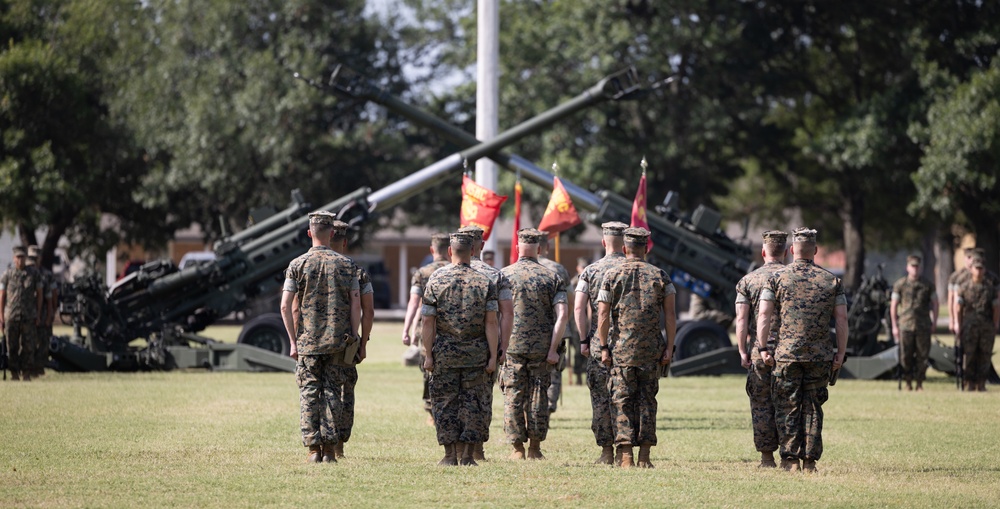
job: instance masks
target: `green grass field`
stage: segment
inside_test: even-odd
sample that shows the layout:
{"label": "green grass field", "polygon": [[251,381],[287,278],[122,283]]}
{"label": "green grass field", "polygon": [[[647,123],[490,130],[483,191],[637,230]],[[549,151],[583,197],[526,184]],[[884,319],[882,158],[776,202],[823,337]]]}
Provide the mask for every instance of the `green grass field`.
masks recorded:
{"label": "green grass field", "polygon": [[[369,358],[360,367],[356,426],[345,459],[334,465],[306,464],[298,430],[298,398],[293,376],[286,373],[230,373],[198,371],[124,374],[52,374],[34,382],[0,384],[0,507],[461,507],[769,507],[799,504],[814,507],[1000,507],[1000,432],[1000,388],[985,394],[956,392],[951,379],[934,372],[924,393],[897,393],[895,382],[841,380],[832,390],[825,408],[825,453],[815,475],[757,469],[743,376],[669,378],[661,381],[658,429],[660,445],[652,450],[656,470],[624,470],[591,464],[599,454],[590,430],[589,396],[585,387],[564,385],[564,396],[543,448],[547,461],[530,462],[507,460],[508,448],[502,444],[502,397],[496,393],[491,441],[486,445],[487,462],[478,467],[436,467],[442,452],[420,406],[420,372],[401,365],[400,323],[377,323]],[[228,327],[208,331],[220,339],[236,337]]]}

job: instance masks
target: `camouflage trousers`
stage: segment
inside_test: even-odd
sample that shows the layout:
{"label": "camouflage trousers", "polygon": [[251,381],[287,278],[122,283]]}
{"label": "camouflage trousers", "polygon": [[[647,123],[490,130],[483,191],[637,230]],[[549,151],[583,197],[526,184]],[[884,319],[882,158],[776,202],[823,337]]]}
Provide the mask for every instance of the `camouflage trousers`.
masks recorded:
{"label": "camouflage trousers", "polygon": [[778,435],[775,417],[775,409],[772,399],[772,368],[764,363],[758,350],[754,347],[751,352],[751,366],[748,372],[746,384],[746,392],[749,398],[750,402],[754,443],[756,450],[760,452],[775,452],[778,448]]}
{"label": "camouflage trousers", "polygon": [[985,382],[990,370],[996,331],[990,322],[979,320],[962,324],[961,341],[963,352],[963,371],[965,380],[975,383]]}
{"label": "camouflage trousers", "polygon": [[52,335],[52,326],[39,326],[36,331],[36,336],[37,340],[33,365],[37,368],[42,369],[47,365],[49,357],[49,345]]}
{"label": "camouflage trousers", "polygon": [[828,386],[832,362],[797,362],[777,361],[773,369],[772,399],[774,403],[781,458],[790,458],[819,460],[823,452],[822,433],[823,417],[822,406],[828,399]]}
{"label": "camouflage trousers", "polygon": [[336,444],[339,440],[336,425],[342,418],[343,405],[339,395],[348,377],[349,371],[356,368],[342,364],[343,354],[299,355],[297,364],[296,378],[300,394],[300,426],[304,446],[327,444]]}
{"label": "camouflage trousers", "polygon": [[481,366],[476,368],[436,368],[430,378],[430,390],[432,405],[432,414],[434,418],[438,443],[442,445],[452,444],[457,442],[471,443],[484,441],[484,424],[489,427],[483,416],[487,411],[487,401],[491,401],[486,392],[492,392],[491,378]]}
{"label": "camouflage trousers", "polygon": [[357,367],[345,367],[345,379],[343,384],[328,397],[332,399],[340,399],[341,410],[339,419],[334,419],[331,411],[328,410],[325,414],[325,419],[329,421],[336,431],[340,442],[345,443],[349,441],[352,432],[354,421],[355,395],[355,387],[358,380],[358,376]]}
{"label": "camouflage trousers", "polygon": [[32,320],[11,319],[4,322],[4,333],[7,346],[9,369],[13,372],[31,369],[34,365],[37,329]]}
{"label": "camouflage trousers", "polygon": [[601,363],[598,357],[591,357],[588,362],[587,371],[587,383],[590,393],[592,408],[592,429],[597,445],[602,447],[614,445],[615,432],[612,420],[611,400],[609,390],[610,368]]}
{"label": "camouflage trousers", "polygon": [[908,331],[904,330],[900,332],[900,351],[899,358],[903,376],[906,381],[915,380],[921,383],[925,378],[928,357],[930,348],[930,330],[920,331]]}
{"label": "camouflage trousers", "polygon": [[548,386],[551,382],[551,366],[544,360],[530,360],[526,357],[507,354],[502,383],[505,397],[504,420],[504,429],[507,443],[524,442],[531,440],[545,440],[549,426]]}
{"label": "camouflage trousers", "polygon": [[567,359],[565,352],[566,339],[564,338],[562,343],[559,348],[559,361],[556,366],[550,373],[551,380],[547,392],[549,413],[555,413],[558,401],[561,395],[562,381],[562,375],[567,363]]}
{"label": "camouflage trousers", "polygon": [[613,366],[610,370],[609,388],[615,432],[615,445],[657,445],[656,429],[657,397],[659,385],[660,369],[659,365],[653,364],[646,366]]}

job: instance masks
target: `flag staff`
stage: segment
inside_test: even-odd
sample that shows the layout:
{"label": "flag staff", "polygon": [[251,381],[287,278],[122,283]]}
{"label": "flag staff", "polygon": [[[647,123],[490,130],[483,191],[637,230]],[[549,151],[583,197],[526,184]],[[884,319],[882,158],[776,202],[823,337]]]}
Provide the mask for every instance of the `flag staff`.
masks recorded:
{"label": "flag staff", "polygon": [[[556,232],[554,243],[554,259],[557,263],[561,263],[560,256],[560,232]],[[552,168],[554,177],[558,177],[558,172],[559,168],[557,163],[553,162]]]}

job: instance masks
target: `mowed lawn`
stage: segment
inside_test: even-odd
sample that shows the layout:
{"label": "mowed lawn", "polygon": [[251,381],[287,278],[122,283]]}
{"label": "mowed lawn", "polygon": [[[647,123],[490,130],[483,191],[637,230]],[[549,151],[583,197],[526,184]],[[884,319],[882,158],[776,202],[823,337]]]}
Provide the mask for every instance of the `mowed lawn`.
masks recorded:
{"label": "mowed lawn", "polygon": [[[653,450],[654,470],[624,470],[592,464],[600,452],[592,440],[588,391],[582,386],[564,385],[564,395],[543,447],[546,461],[512,461],[502,440],[502,395],[496,393],[491,441],[486,446],[488,461],[477,467],[436,467],[442,453],[420,404],[420,374],[416,368],[401,366],[400,323],[378,323],[368,359],[361,365],[355,433],[346,448],[347,458],[335,464],[306,464],[298,428],[298,397],[293,375],[285,373],[231,373],[196,371],[144,373],[49,374],[37,382],[0,384],[0,507],[767,507],[801,504],[812,507],[1000,507],[1000,387],[984,394],[956,392],[953,380],[934,372],[924,393],[897,392],[895,381],[841,381],[829,391],[824,436],[826,450],[816,475],[757,469],[743,376],[669,378],[660,381],[658,444]],[[217,327],[208,332],[222,338],[236,337],[232,329]]]}

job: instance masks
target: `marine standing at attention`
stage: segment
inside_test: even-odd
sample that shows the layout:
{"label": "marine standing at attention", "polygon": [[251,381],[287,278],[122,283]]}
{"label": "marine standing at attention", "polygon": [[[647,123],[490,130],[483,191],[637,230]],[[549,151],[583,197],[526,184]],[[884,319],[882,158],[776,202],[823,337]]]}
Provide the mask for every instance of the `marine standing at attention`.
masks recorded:
{"label": "marine standing at attention", "polygon": [[[331,212],[322,211],[309,214],[310,223],[308,233],[313,246],[304,254],[293,260],[287,269],[281,300],[281,313],[290,342],[290,356],[297,360],[296,378],[300,394],[300,426],[304,445],[309,449],[308,462],[335,462],[335,450],[339,437],[334,424],[341,419],[342,402],[338,395],[345,383],[360,348],[360,339],[356,333],[361,320],[360,284],[354,263],[348,258],[331,250],[331,243],[346,242],[346,228],[335,227],[335,217]],[[324,419],[328,410],[333,419]],[[302,317],[296,324],[296,316]]]}
{"label": "marine standing at attention", "polygon": [[592,410],[592,429],[597,445],[602,448],[602,453],[595,463],[612,465],[614,461],[615,430],[613,426],[610,396],[608,384],[611,369],[601,362],[600,345],[596,341],[597,319],[598,315],[597,300],[603,276],[608,269],[618,266],[625,260],[623,234],[628,225],[621,222],[607,222],[602,224],[602,245],[605,250],[605,257],[586,267],[580,275],[575,289],[574,314],[577,330],[581,332],[581,354],[588,358],[587,371],[587,384],[590,391]]}
{"label": "marine standing at attention", "polygon": [[[571,338],[569,327],[565,327],[560,331],[561,337],[558,350],[559,356],[559,361],[551,374],[551,382],[547,391],[549,410],[550,414],[556,412],[558,400],[561,394],[562,380],[562,373],[565,368],[567,360],[566,349],[566,344]],[[572,305],[572,298],[569,273],[562,264],[548,258],[549,246],[549,234],[545,231],[540,231],[538,263],[555,272],[563,283],[561,289],[567,296],[567,308]]]}
{"label": "marine standing at attention", "polygon": [[957,325],[956,335],[961,338],[963,353],[963,366],[964,380],[962,381],[964,390],[986,392],[986,381],[991,365],[991,359],[997,331],[1000,327],[1000,289],[993,278],[988,277],[983,258],[977,252],[971,261],[969,277],[961,281],[956,291]]}
{"label": "marine standing at attention", "polygon": [[13,381],[31,381],[31,370],[34,363],[34,350],[36,343],[35,335],[40,322],[38,310],[42,307],[43,300],[41,283],[37,272],[26,265],[26,250],[21,246],[15,246],[13,250],[14,264],[0,276],[0,328],[4,333],[4,339],[7,344],[8,359]]}
{"label": "marine standing at attention", "polygon": [[438,465],[477,465],[474,458],[475,446],[483,442],[484,428],[490,425],[483,417],[487,410],[486,390],[492,391],[492,374],[496,368],[499,328],[497,321],[497,288],[490,279],[469,266],[475,237],[466,233],[452,233],[450,241],[451,264],[433,273],[427,283],[422,299],[422,336],[426,349],[424,368],[430,375],[430,393],[438,443],[444,447],[445,455]]}
{"label": "marine standing at attention", "polygon": [[520,256],[517,262],[504,268],[502,272],[510,282],[513,294],[514,316],[512,331],[507,351],[502,383],[505,398],[504,427],[507,442],[513,445],[512,459],[525,459],[524,441],[529,441],[527,457],[531,459],[545,459],[540,450],[540,443],[545,440],[548,431],[549,413],[547,390],[551,380],[551,373],[559,359],[557,351],[567,319],[566,294],[560,289],[565,285],[555,273],[541,265],[537,260],[538,244],[541,233],[535,228],[524,228],[518,231],[518,247]]}
{"label": "marine standing at attention", "polygon": [[[625,262],[604,272],[598,299],[598,327],[596,333],[603,363],[610,368],[610,394],[616,433],[615,442],[618,447],[619,467],[628,468],[636,465],[642,468],[654,468],[649,456],[651,447],[657,444],[656,426],[657,396],[662,366],[668,365],[672,357],[676,329],[675,288],[666,272],[644,261],[650,232],[643,228],[629,228],[624,230]],[[633,462],[633,448],[636,444],[640,447],[638,461]],[[666,339],[659,328],[661,315],[664,319]]]}
{"label": "marine standing at attention", "polygon": [[[833,370],[839,370],[844,361],[848,334],[846,300],[841,280],[829,272],[815,265],[813,261],[816,251],[816,230],[800,228],[792,232],[793,244],[791,251],[794,260],[792,264],[774,273],[761,293],[757,327],[757,346],[765,362],[773,366],[772,398],[775,408],[782,468],[786,470],[814,472],[823,451],[822,434],[823,417],[822,406],[828,399],[828,386]],[[780,322],[775,350],[773,355],[765,342],[770,336],[772,315],[778,311]],[[835,318],[836,348],[830,340],[829,328],[831,318]]]}
{"label": "marine standing at attention", "polygon": [[934,284],[921,277],[921,256],[912,255],[907,258],[907,276],[902,277],[893,284],[891,296],[890,315],[893,335],[899,346],[899,359],[907,390],[913,390],[913,380],[916,380],[916,391],[922,391],[927,367],[927,361],[930,349],[932,329],[937,320],[938,301]]}
{"label": "marine standing at attention", "polygon": [[[760,295],[772,274],[783,267],[787,249],[787,233],[782,231],[765,231],[763,235],[763,244],[761,254],[765,264],[742,278],[736,286],[736,335],[742,366],[748,369],[746,389],[750,402],[754,443],[756,450],[761,453],[760,467],[769,468],[777,467],[773,454],[778,448],[778,439],[775,418],[775,412],[771,397],[772,367],[764,363],[756,346],[757,325],[756,321]],[[777,314],[774,314],[771,337],[767,342],[769,348],[772,352],[776,342],[776,334],[779,327]]]}
{"label": "marine standing at attention", "polygon": [[33,267],[38,273],[42,288],[43,300],[42,305],[39,309],[39,324],[35,336],[36,341],[35,350],[35,356],[33,362],[33,376],[44,376],[45,368],[49,358],[49,346],[52,335],[54,319],[58,300],[58,292],[55,277],[51,271],[43,267],[40,262],[41,249],[36,245],[29,245],[27,249],[27,257],[26,262],[29,267]]}

